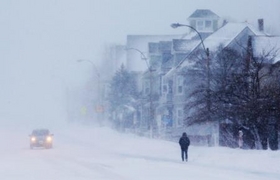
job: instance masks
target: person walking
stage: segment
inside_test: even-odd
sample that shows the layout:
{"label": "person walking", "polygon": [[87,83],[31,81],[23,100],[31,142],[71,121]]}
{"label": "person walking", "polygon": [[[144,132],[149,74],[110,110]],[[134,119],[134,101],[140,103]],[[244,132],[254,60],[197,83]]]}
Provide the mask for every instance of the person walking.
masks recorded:
{"label": "person walking", "polygon": [[243,131],[240,129],[238,132],[238,144],[239,148],[243,148]]}
{"label": "person walking", "polygon": [[179,142],[179,144],[181,148],[181,153],[182,161],[184,161],[184,159],[187,163],[188,159],[188,148],[190,144],[190,141],[185,131],[182,135],[182,137],[180,137]]}

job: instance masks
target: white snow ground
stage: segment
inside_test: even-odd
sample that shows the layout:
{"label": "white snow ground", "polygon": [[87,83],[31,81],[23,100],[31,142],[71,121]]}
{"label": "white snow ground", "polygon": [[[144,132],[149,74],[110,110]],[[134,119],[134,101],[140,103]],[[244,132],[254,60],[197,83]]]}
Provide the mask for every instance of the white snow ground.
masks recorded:
{"label": "white snow ground", "polygon": [[108,128],[84,127],[81,126],[77,127],[67,125],[60,129],[56,128],[51,129],[55,137],[53,149],[47,150],[41,148],[30,150],[28,135],[32,130],[24,127],[19,128],[3,127],[0,128],[1,141],[0,146],[0,179],[3,180],[187,180],[276,180],[280,180],[279,164],[280,160],[280,151],[265,150],[267,151],[231,149],[220,147],[200,147],[190,146],[189,151],[189,162],[182,162],[180,156],[180,149],[177,142],[170,142],[159,140],[153,140],[133,135],[123,134],[118,133]]}

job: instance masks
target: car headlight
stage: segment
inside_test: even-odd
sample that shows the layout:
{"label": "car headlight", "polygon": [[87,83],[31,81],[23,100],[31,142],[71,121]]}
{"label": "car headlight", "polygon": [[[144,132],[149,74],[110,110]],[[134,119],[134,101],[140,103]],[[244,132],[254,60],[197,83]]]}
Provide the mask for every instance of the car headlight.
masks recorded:
{"label": "car headlight", "polygon": [[35,137],[31,137],[31,141],[33,142],[37,140],[36,139]]}
{"label": "car headlight", "polygon": [[46,138],[47,142],[51,142],[52,141],[52,137],[50,136],[49,136]]}

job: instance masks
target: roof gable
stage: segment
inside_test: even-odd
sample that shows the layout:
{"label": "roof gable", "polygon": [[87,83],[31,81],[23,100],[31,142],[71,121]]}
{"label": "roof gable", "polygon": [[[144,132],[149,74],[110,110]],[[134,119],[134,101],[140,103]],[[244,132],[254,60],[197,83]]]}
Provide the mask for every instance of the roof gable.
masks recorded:
{"label": "roof gable", "polygon": [[181,52],[185,52],[187,53],[192,51],[200,42],[200,40],[196,40],[184,39],[173,39],[173,51],[178,52],[178,51]]}
{"label": "roof gable", "polygon": [[[215,52],[219,47],[221,45],[223,45],[223,47],[226,47],[237,38],[238,35],[246,30],[250,30],[250,32],[254,33],[249,35],[264,35],[264,33],[256,29],[249,24],[247,23],[228,23],[215,32],[205,39],[203,41],[205,48],[209,48],[211,52]],[[183,61],[177,65],[181,68],[192,65],[193,64],[188,61],[186,57]],[[200,42],[192,51],[188,56],[189,56],[199,48],[202,48],[202,44]],[[171,73],[168,74],[172,74],[172,71]],[[177,68],[179,67],[174,67]]]}
{"label": "roof gable", "polygon": [[249,35],[264,35],[264,33],[258,30],[249,24],[247,23],[227,23],[227,24],[219,29],[211,35],[204,40],[205,47],[211,49],[211,51],[215,51],[221,44],[225,47],[227,47],[238,35],[246,30],[246,29],[250,31],[252,34]]}
{"label": "roof gable", "polygon": [[210,18],[217,19],[220,17],[214,13],[210,10],[206,9],[197,9],[194,13],[189,16],[189,18]]}

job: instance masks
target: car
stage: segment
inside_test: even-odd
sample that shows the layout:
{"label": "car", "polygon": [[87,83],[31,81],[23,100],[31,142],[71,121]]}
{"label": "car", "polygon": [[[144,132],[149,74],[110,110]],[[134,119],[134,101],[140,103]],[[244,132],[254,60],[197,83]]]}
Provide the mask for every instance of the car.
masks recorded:
{"label": "car", "polygon": [[47,149],[49,149],[53,147],[53,137],[54,135],[50,133],[51,132],[47,129],[34,129],[30,135],[29,134],[30,140],[30,149],[33,149],[35,147],[43,147]]}

